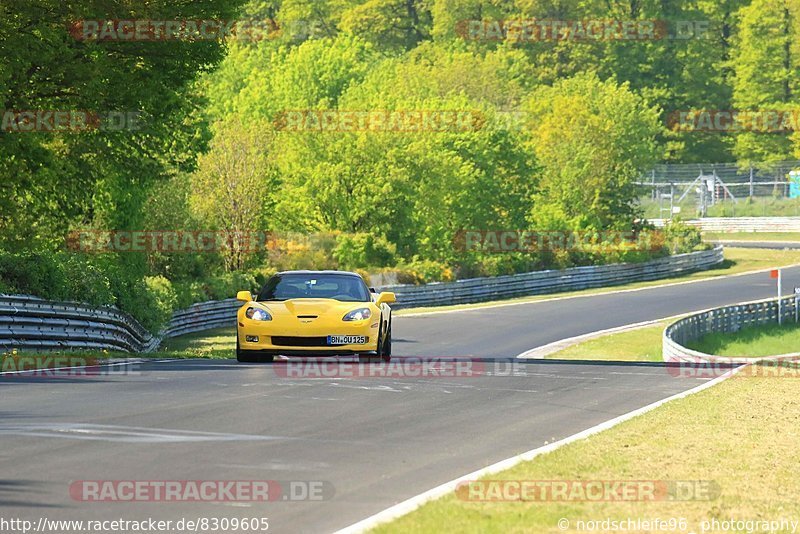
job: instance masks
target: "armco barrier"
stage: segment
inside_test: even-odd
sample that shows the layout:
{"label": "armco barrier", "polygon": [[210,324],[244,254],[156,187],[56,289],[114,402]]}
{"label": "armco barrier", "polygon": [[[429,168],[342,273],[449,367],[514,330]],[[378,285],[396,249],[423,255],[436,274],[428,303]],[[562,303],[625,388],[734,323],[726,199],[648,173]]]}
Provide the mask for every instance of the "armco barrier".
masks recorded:
{"label": "armco barrier", "polygon": [[[696,227],[703,231],[719,233],[740,232],[800,232],[800,217],[709,217],[707,218],[686,220],[685,223]],[[666,219],[654,219],[649,221],[656,227],[664,227],[667,221]]]}
{"label": "armco barrier", "polygon": [[395,292],[398,302],[391,307],[397,309],[422,306],[463,304],[515,297],[616,285],[636,281],[656,280],[681,273],[709,268],[723,261],[723,250],[720,245],[710,250],[665,257],[650,262],[635,264],[619,264],[571,268],[563,270],[551,270],[487,278],[469,279],[446,283],[433,283],[420,286],[406,285],[384,286],[382,290]]}
{"label": "armco barrier", "polygon": [[[737,358],[721,357],[700,352],[687,348],[686,344],[712,333],[734,333],[746,327],[777,323],[779,311],[783,322],[795,322],[798,313],[796,296],[783,298],[724,307],[697,313],[681,319],[667,327],[664,332],[662,342],[663,358],[664,362],[711,362],[719,360],[731,363],[744,363],[752,361],[752,358]],[[781,358],[800,357],[800,354],[788,355],[775,356]]]}
{"label": "armco barrier", "polygon": [[150,352],[157,348],[162,339],[198,331],[234,324],[239,303],[234,299],[200,303],[174,313],[169,325],[157,336],[151,335],[131,316],[113,307],[95,307],[75,302],[53,302],[34,297],[21,295],[1,295],[0,300],[0,352],[14,348],[29,350],[79,349],[104,349],[127,352]]}
{"label": "armco barrier", "polygon": [[43,350],[69,348],[105,349],[129,352],[138,352],[152,350],[158,341],[129,315],[113,307],[98,307],[72,302],[55,302],[29,296],[16,296],[1,295],[0,300],[0,350],[12,348],[39,349]]}
{"label": "armco barrier", "polygon": [[[128,352],[150,352],[158,346],[162,339],[213,328],[234,325],[239,304],[235,299],[199,303],[174,313],[169,325],[157,336],[151,335],[131,316],[113,307],[95,307],[75,302],[53,302],[30,296],[0,295],[0,352],[14,348],[29,350],[70,349],[104,349]],[[641,264],[624,264],[545,271],[506,276],[465,280],[451,283],[437,283],[420,286],[400,285],[380,288],[396,292],[398,301],[392,308],[469,303],[518,296],[597,287],[634,281],[658,279],[685,272],[708,268],[723,261],[722,246],[711,250],[667,257]]]}

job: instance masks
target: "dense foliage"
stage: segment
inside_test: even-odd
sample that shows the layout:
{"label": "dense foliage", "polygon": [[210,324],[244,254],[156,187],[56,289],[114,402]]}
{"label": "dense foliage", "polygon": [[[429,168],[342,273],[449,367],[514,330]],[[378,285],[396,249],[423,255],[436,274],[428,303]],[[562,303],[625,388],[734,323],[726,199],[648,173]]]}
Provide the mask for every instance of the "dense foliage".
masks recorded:
{"label": "dense foliage", "polygon": [[[527,230],[577,232],[641,232],[634,181],[656,162],[771,161],[800,156],[800,136],[787,133],[686,131],[670,127],[669,117],[686,110],[793,110],[800,90],[800,8],[791,0],[238,0],[171,1],[157,0],[11,0],[0,7],[0,97],[4,114],[0,150],[0,290],[119,305],[156,330],[172,308],[259,284],[274,269],[342,267],[366,272],[397,271],[400,281],[418,282],[616,261],[637,261],[697,247],[696,236],[683,227],[670,229],[663,246],[641,251],[598,245],[579,250],[496,253],[458,248],[458,237],[464,230]],[[265,233],[269,246],[174,253],[162,251],[80,254],[65,249],[66,235],[83,229],[136,231],[189,230]],[[77,20],[268,20],[269,32],[218,39],[106,40],[77,39],[70,31]],[[485,31],[475,39],[473,21],[533,20],[555,21],[620,20],[655,24],[657,32],[643,39],[522,39]],[[138,128],[20,132],[8,127],[7,113],[27,110],[87,110],[99,113],[136,112]],[[386,117],[435,112],[470,118],[442,128],[323,126],[318,117],[334,113],[381,112]]]}

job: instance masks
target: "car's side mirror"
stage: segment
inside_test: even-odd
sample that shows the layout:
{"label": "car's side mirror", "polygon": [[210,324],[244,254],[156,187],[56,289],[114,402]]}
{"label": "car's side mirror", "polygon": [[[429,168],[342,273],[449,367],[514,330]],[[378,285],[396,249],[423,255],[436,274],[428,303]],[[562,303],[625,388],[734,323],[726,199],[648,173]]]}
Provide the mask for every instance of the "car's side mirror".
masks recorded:
{"label": "car's side mirror", "polygon": [[377,293],[376,289],[373,287],[369,287],[369,289],[370,293],[374,293],[373,294]]}
{"label": "car's side mirror", "polygon": [[250,291],[239,291],[236,297],[238,301],[249,302],[253,300],[253,297]]}
{"label": "car's side mirror", "polygon": [[382,304],[387,304],[396,302],[396,298],[395,293],[391,292],[382,292],[377,295],[376,303],[379,305]]}

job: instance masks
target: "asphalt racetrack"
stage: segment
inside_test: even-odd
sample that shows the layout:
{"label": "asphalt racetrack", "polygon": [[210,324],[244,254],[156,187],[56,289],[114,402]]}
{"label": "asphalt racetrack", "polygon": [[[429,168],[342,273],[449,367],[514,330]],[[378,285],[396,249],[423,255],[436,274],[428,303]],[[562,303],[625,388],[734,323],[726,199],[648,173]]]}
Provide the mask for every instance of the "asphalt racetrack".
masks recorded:
{"label": "asphalt racetrack", "polygon": [[[270,532],[330,532],[347,526],[410,497],[469,472],[576,432],[703,383],[707,379],[678,377],[661,364],[592,363],[512,360],[516,355],[543,344],[594,331],[722,305],[774,296],[776,284],[765,273],[620,293],[446,313],[394,318],[395,356],[472,357],[468,373],[447,372],[415,376],[350,376],[310,373],[296,361],[243,365],[231,360],[195,360],[147,363],[83,377],[61,378],[0,376],[0,518],[63,520],[197,520],[203,518],[268,518]],[[84,481],[187,481],[281,481],[270,502],[88,502],[79,490]],[[785,292],[800,284],[800,267],[784,270]]]}

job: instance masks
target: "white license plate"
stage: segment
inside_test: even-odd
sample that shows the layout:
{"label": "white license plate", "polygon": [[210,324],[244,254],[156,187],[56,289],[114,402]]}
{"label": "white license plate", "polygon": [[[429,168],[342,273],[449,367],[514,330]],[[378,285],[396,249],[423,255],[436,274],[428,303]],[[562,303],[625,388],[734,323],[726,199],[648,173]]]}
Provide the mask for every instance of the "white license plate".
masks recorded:
{"label": "white license plate", "polygon": [[367,344],[367,336],[337,335],[331,335],[327,337],[327,345],[340,345],[363,344]]}

